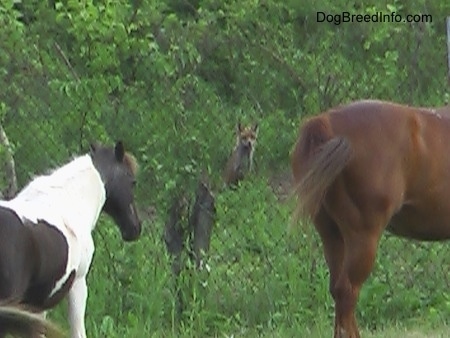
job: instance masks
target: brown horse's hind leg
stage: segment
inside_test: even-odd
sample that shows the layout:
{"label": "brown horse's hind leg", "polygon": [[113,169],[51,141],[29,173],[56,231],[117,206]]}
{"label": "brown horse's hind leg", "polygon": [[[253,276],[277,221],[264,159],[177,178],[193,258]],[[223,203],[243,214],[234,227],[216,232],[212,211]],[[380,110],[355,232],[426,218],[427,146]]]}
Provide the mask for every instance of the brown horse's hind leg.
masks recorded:
{"label": "brown horse's hind leg", "polygon": [[334,292],[335,296],[336,316],[336,329],[335,336],[341,338],[358,338],[360,337],[355,316],[355,311],[360,289],[372,270],[375,260],[378,238],[374,236],[359,235],[355,240],[345,241],[348,243],[345,247],[345,253],[343,267],[336,283]]}
{"label": "brown horse's hind leg", "polygon": [[[320,236],[322,243],[326,262],[330,273],[329,282],[329,290],[335,302],[336,300],[335,286],[340,275],[344,258],[344,241],[337,225],[326,212],[322,207],[314,220],[315,227]],[[335,321],[335,333],[337,330],[338,321]]]}
{"label": "brown horse's hind leg", "polygon": [[377,248],[382,228],[382,222],[373,222],[379,217],[370,217],[371,222],[362,221],[362,216],[358,223],[351,222],[345,223],[345,228],[340,226],[342,236],[345,244],[343,264],[338,278],[334,286],[333,294],[335,301],[335,338],[359,338],[360,336],[355,315],[355,311],[360,290],[363,284],[369,276],[373,268],[375,260]]}
{"label": "brown horse's hind leg", "polygon": [[322,208],[315,218],[314,223],[317,230],[322,240],[325,258],[330,272],[330,279],[329,284],[330,292],[335,302],[335,311],[334,338],[360,338],[355,312],[358,296],[362,285],[369,275],[373,267],[379,236],[375,235],[365,235],[354,233],[357,238],[351,239],[346,233],[342,233],[337,223],[328,215],[326,211]]}

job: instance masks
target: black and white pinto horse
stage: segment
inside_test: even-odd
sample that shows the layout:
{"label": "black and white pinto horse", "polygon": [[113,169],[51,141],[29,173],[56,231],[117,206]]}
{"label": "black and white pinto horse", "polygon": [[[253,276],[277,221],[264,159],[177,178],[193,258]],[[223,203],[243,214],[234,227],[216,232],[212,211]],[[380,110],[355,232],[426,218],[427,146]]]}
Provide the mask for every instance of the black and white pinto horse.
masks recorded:
{"label": "black and white pinto horse", "polygon": [[[45,311],[53,307],[68,294],[68,310],[71,338],[86,338],[84,317],[88,292],[86,278],[94,252],[92,233],[100,213],[104,211],[111,216],[120,229],[122,237],[125,241],[137,240],[141,232],[141,224],[136,211],[133,193],[137,164],[133,156],[125,151],[122,142],[117,142],[113,148],[93,144],[88,154],[78,157],[48,175],[36,177],[11,201],[0,201],[0,304],[7,306],[26,306],[45,316]],[[0,328],[0,337],[5,337],[6,333],[3,324]]]}

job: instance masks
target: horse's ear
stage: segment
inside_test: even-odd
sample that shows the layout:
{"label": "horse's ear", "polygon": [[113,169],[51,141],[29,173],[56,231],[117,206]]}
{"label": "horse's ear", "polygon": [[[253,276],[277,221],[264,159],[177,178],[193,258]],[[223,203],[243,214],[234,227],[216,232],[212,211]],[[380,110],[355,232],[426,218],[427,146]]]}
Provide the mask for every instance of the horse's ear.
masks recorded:
{"label": "horse's ear", "polygon": [[123,161],[125,155],[125,151],[124,146],[122,141],[118,141],[115,146],[115,155],[116,159],[120,162],[124,162]]}
{"label": "horse's ear", "polygon": [[98,150],[99,146],[100,145],[96,142],[94,142],[90,144],[89,149],[90,149],[90,153],[93,154]]}

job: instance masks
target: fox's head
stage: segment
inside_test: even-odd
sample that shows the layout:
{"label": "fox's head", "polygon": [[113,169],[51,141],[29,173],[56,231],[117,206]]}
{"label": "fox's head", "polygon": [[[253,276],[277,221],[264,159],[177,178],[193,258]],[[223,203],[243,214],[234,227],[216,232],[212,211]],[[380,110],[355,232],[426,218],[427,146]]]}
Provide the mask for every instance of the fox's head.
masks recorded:
{"label": "fox's head", "polygon": [[236,146],[238,147],[242,147],[250,151],[250,153],[253,152],[256,142],[258,131],[258,123],[254,123],[253,125],[245,127],[244,128],[240,122],[238,122],[236,130],[237,136],[237,141]]}

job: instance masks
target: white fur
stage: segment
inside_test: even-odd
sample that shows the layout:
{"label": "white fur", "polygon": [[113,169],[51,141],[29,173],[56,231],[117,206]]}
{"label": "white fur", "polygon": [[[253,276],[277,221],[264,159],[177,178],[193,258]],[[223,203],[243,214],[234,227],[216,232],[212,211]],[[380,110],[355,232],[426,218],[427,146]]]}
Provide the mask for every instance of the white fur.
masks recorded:
{"label": "white fur", "polygon": [[69,318],[72,338],[82,338],[86,337],[84,318],[87,294],[86,275],[89,269],[94,251],[94,245],[91,233],[94,228],[106,198],[104,185],[98,172],[94,166],[90,155],[85,155],[75,159],[71,162],[56,170],[49,175],[38,177],[32,181],[11,201],[0,201],[0,205],[14,210],[22,220],[28,219],[33,222],[42,219],[58,228],[68,240],[68,262],[64,275],[56,284],[52,294],[62,286],[74,269],[76,273],[74,282],[69,292]]}

